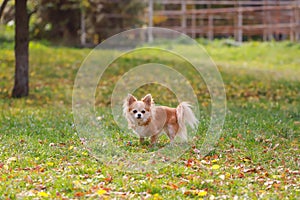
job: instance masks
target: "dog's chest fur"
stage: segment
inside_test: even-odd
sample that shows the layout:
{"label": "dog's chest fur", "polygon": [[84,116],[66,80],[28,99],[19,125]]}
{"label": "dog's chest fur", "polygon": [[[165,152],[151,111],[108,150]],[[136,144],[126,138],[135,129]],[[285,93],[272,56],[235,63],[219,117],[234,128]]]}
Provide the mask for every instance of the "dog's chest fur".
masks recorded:
{"label": "dog's chest fur", "polygon": [[149,129],[149,125],[145,126],[140,126],[136,125],[138,126],[133,127],[133,129],[136,133],[137,134],[141,137],[149,137],[153,135],[153,134],[150,128]]}

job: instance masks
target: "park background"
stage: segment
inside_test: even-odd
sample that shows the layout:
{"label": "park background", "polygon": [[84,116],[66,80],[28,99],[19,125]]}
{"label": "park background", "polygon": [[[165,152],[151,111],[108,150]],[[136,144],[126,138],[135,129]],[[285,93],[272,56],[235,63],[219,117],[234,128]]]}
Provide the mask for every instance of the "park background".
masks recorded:
{"label": "park background", "polygon": [[[29,62],[28,79],[28,93],[19,96],[12,93],[16,76],[15,70],[18,66],[15,56],[16,34],[16,2],[12,0],[3,0],[1,4],[0,47],[0,108],[0,197],[4,199],[42,199],[111,198],[180,199],[197,198],[210,199],[255,198],[268,199],[297,199],[300,195],[300,153],[299,149],[300,115],[300,84],[299,1],[268,0],[222,1],[179,1],[91,0],[87,1],[69,0],[48,1],[44,0],[28,1],[27,6],[19,7],[28,16]],[[110,36],[129,29],[150,26],[170,28],[187,34],[203,45],[220,70],[224,81],[227,97],[227,115],[222,134],[214,150],[204,157],[199,157],[195,146],[186,152],[180,159],[168,167],[156,171],[138,174],[128,173],[111,169],[109,164],[96,161],[83,145],[76,132],[72,114],[72,92],[75,76],[81,64],[93,47]],[[159,54],[154,54],[149,57],[138,54],[131,54],[116,60],[106,75],[108,81],[100,83],[96,104],[104,112],[98,119],[108,124],[107,130],[118,145],[127,151],[138,152],[154,151],[146,145],[140,146],[135,137],[125,136],[115,125],[110,115],[106,113],[110,105],[110,95],[115,83],[125,71],[145,62],[158,62],[175,67],[190,67],[188,63],[181,60],[168,60]],[[192,74],[186,74],[197,94],[201,112],[200,120],[199,135],[204,136],[209,123],[210,97],[205,84]],[[172,92],[156,85],[148,85],[137,91],[137,95],[144,95],[143,91],[151,92],[158,103],[173,106],[177,105],[176,98]],[[166,137],[162,137],[157,148],[163,147],[168,141]],[[146,33],[145,41],[151,42],[151,33]],[[26,31],[19,34],[26,39]],[[26,29],[26,24],[19,25]]]}

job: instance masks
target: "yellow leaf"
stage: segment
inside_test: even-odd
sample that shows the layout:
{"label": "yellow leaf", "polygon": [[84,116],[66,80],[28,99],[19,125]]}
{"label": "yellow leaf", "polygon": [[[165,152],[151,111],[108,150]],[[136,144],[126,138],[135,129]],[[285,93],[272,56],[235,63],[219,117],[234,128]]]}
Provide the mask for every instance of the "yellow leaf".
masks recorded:
{"label": "yellow leaf", "polygon": [[102,195],[106,193],[107,193],[106,190],[101,189],[97,191],[97,194],[101,196]]}
{"label": "yellow leaf", "polygon": [[47,162],[46,164],[49,166],[54,166],[54,163],[52,162]]}
{"label": "yellow leaf", "polygon": [[201,190],[197,193],[199,194],[197,195],[202,197],[207,195],[207,191],[203,190]]}
{"label": "yellow leaf", "polygon": [[69,150],[72,150],[74,147],[75,146],[71,146],[70,145]]}
{"label": "yellow leaf", "polygon": [[163,198],[158,194],[157,193],[153,195],[153,200],[161,200]]}
{"label": "yellow leaf", "polygon": [[220,165],[216,165],[218,164],[214,165],[213,164],[212,169],[216,170],[220,168]]}
{"label": "yellow leaf", "polygon": [[280,176],[278,175],[272,175],[272,178],[275,179],[280,178]]}
{"label": "yellow leaf", "polygon": [[38,192],[38,196],[43,197],[49,197],[49,193],[48,195],[46,192],[40,191],[42,192]]}
{"label": "yellow leaf", "polygon": [[87,156],[88,156],[88,153],[86,152],[82,152],[82,155]]}
{"label": "yellow leaf", "polygon": [[212,163],[214,163],[218,162],[218,159],[214,159],[213,161],[212,159]]}
{"label": "yellow leaf", "polygon": [[230,178],[231,174],[228,172],[225,173],[226,178]]}

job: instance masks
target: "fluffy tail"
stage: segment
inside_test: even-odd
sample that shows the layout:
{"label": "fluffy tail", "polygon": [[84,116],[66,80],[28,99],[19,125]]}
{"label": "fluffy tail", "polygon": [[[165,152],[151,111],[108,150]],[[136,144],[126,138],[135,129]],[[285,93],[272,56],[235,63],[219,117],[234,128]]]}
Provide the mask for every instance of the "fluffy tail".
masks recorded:
{"label": "fluffy tail", "polygon": [[179,104],[176,109],[177,118],[179,126],[179,129],[177,134],[183,141],[187,141],[187,133],[186,124],[187,124],[193,129],[195,129],[197,126],[198,125],[198,121],[193,112],[191,108],[191,105],[186,102],[183,102]]}

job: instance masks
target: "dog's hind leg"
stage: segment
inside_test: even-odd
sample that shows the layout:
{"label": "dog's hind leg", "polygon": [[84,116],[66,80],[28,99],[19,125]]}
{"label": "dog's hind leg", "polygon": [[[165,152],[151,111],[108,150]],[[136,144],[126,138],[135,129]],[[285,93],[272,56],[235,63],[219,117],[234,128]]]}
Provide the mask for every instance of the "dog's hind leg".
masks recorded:
{"label": "dog's hind leg", "polygon": [[165,127],[164,130],[168,137],[169,137],[170,141],[170,143],[172,143],[175,137],[174,130],[171,130],[170,127]]}

